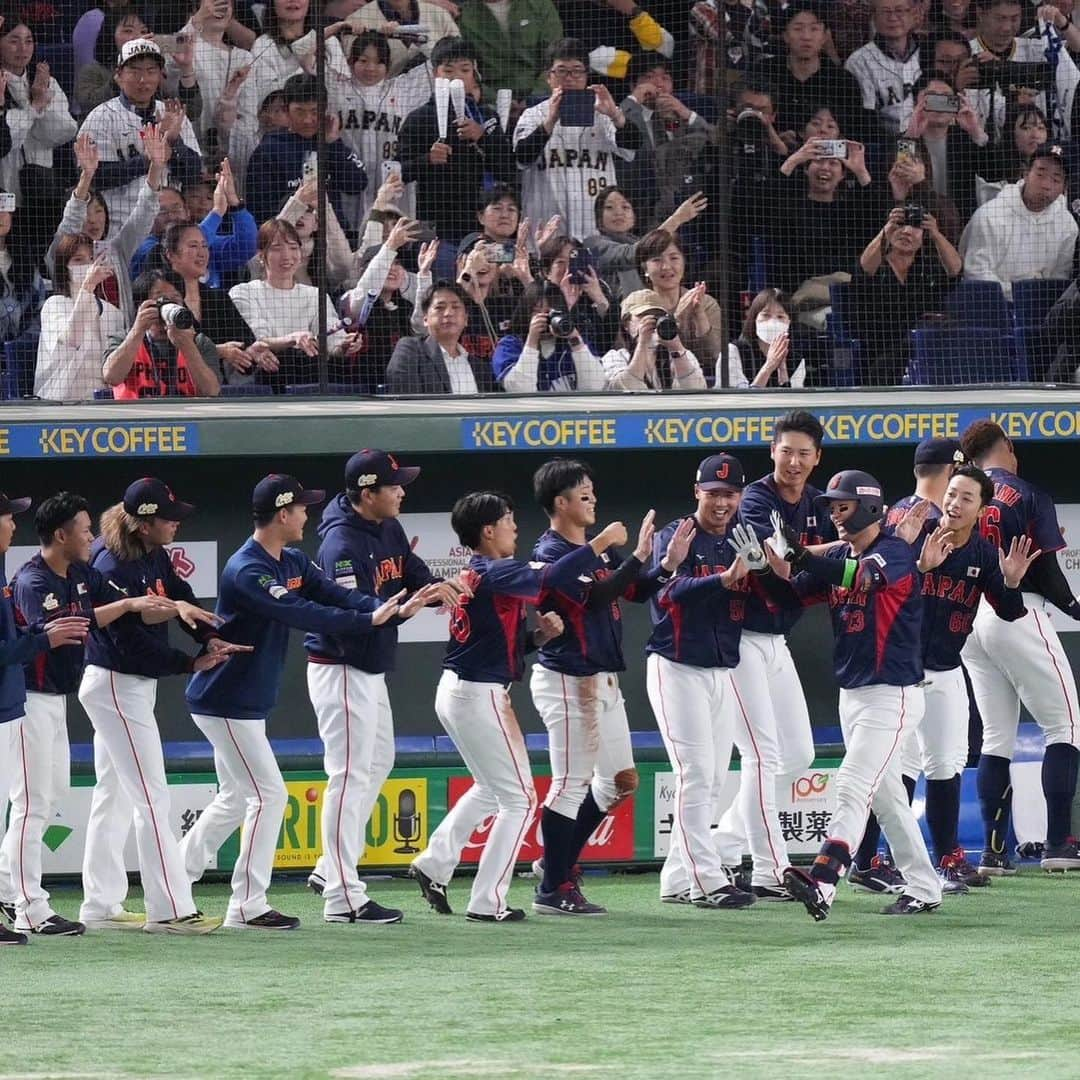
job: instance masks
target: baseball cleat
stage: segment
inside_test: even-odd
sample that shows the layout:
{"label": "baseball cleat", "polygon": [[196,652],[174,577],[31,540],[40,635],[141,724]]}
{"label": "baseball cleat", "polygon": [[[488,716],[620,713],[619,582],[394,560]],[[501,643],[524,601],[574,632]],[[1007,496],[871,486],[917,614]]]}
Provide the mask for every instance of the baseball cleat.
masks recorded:
{"label": "baseball cleat", "polygon": [[43,936],[81,936],[87,930],[83,923],[69,920],[55,914],[36,927],[22,927],[16,926],[16,930],[20,933],[30,933]]}
{"label": "baseball cleat", "polygon": [[28,945],[28,936],[10,929],[0,924],[0,946],[15,945]]}
{"label": "baseball cleat", "polygon": [[440,914],[451,915],[452,911],[448,901],[447,890],[447,885],[435,882],[413,863],[409,869],[409,875],[417,881],[422,894],[433,910]]}
{"label": "baseball cleat", "polygon": [[991,851],[983,850],[977,872],[983,877],[1010,876],[1014,875],[1018,872],[1004,852],[999,854]]}
{"label": "baseball cleat", "polygon": [[465,917],[467,921],[479,923],[494,923],[523,921],[526,917],[525,911],[520,909],[507,908],[496,914],[490,914],[467,912]]}
{"label": "baseball cleat", "polygon": [[942,857],[939,867],[939,875],[943,881],[956,881],[962,883],[970,888],[990,886],[990,879],[979,874],[978,869],[966,858],[966,853],[962,847],[957,847],[953,853]]}
{"label": "baseball cleat", "polygon": [[723,866],[724,873],[727,877],[730,884],[741,891],[748,892],[751,886],[751,870],[743,868],[742,864]]}
{"label": "baseball cleat", "polygon": [[756,902],[756,898],[753,893],[743,891],[731,884],[714,890],[707,894],[691,899],[692,905],[703,909],[740,909],[750,906]]}
{"label": "baseball cleat", "polygon": [[143,932],[183,935],[201,935],[210,933],[222,926],[224,919],[206,916],[197,911],[189,915],[170,920],[154,922],[146,922],[143,927]]}
{"label": "baseball cleat", "polygon": [[1050,872],[1065,872],[1080,869],[1080,850],[1075,839],[1069,836],[1063,844],[1045,848],[1040,863],[1042,870]]}
{"label": "baseball cleat", "polygon": [[325,887],[325,879],[320,875],[313,871],[308,877],[306,881],[306,886],[319,896],[323,895]]}
{"label": "baseball cleat", "polygon": [[[570,867],[570,876],[568,880],[574,884],[579,886],[584,876],[584,871],[580,864],[576,863]],[[538,878],[542,879],[544,875],[545,865],[543,857],[533,861],[531,865],[532,873]]]}
{"label": "baseball cleat", "polygon": [[14,902],[0,901],[0,914],[9,922],[14,924],[16,917],[16,910]]}
{"label": "baseball cleat", "polygon": [[822,893],[817,881],[799,867],[787,867],[783,873],[784,885],[794,899],[801,902],[815,921],[823,921],[828,917],[830,906]]}
{"label": "baseball cleat", "polygon": [[879,856],[875,856],[868,869],[859,869],[853,865],[847,875],[849,883],[854,890],[885,895],[902,893],[906,883],[902,875],[896,867]]}
{"label": "baseball cleat", "polygon": [[689,888],[676,893],[661,895],[661,902],[669,904],[683,904],[688,905],[692,903]]}
{"label": "baseball cleat", "polygon": [[894,903],[880,911],[885,915],[910,915],[934,912],[940,906],[940,902],[930,902],[921,900],[905,893],[900,896]]}
{"label": "baseball cleat", "polygon": [[599,905],[591,903],[586,899],[573,882],[566,882],[555,890],[547,893],[537,890],[532,903],[532,910],[538,914],[568,916],[599,916],[608,914],[606,909]]}
{"label": "baseball cleat", "polygon": [[749,891],[755,896],[758,901],[769,902],[792,902],[794,898],[787,889],[781,886],[771,885],[752,885]]}
{"label": "baseball cleat", "polygon": [[403,921],[404,916],[402,911],[383,907],[373,900],[369,900],[364,906],[356,910],[324,914],[324,921],[331,923],[348,923],[378,925],[386,925],[399,923]]}
{"label": "baseball cleat", "polygon": [[1029,860],[1041,860],[1045,846],[1042,842],[1036,841],[1026,841],[1015,845],[1014,852],[1017,858],[1022,861]]}
{"label": "baseball cleat", "polygon": [[941,886],[943,896],[956,896],[967,895],[970,891],[970,887],[964,882],[954,877],[949,877],[950,871],[946,870],[939,870],[938,875]]}
{"label": "baseball cleat", "polygon": [[248,920],[225,920],[224,927],[231,929],[293,930],[301,927],[299,918],[285,915],[273,909],[271,909],[261,915]]}
{"label": "baseball cleat", "polygon": [[145,913],[130,912],[125,909],[110,917],[96,920],[86,919],[84,923],[87,929],[98,930],[143,930],[146,924]]}

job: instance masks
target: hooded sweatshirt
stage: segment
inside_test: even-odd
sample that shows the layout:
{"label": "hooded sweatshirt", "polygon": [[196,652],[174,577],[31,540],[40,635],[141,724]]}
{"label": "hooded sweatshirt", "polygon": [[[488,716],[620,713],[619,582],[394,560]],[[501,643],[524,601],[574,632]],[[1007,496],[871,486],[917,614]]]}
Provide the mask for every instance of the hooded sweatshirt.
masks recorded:
{"label": "hooded sweatshirt", "polygon": [[1016,280],[1037,278],[1052,279],[1071,279],[1073,259],[1078,227],[1064,196],[1059,197],[1044,211],[1037,213],[1028,209],[1022,200],[1022,182],[1005,186],[1000,194],[975,212],[961,236],[959,250],[964,259],[964,277],[970,280],[996,281],[1001,284],[1006,297],[1011,300],[1011,283]]}
{"label": "hooded sweatshirt", "polygon": [[[316,560],[327,578],[341,586],[375,596],[382,602],[405,588],[411,593],[437,578],[414,551],[405,530],[397,519],[387,519],[377,523],[361,517],[352,507],[346,495],[340,492],[327,506],[318,528],[321,543]],[[304,643],[312,663],[347,664],[373,675],[393,670],[398,636],[398,620],[392,620],[366,633],[350,635],[308,633]]]}

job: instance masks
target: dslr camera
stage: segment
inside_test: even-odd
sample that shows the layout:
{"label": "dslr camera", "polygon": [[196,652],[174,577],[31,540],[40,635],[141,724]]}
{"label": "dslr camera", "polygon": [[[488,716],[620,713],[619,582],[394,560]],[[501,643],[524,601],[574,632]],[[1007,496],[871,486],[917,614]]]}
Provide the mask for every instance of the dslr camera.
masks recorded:
{"label": "dslr camera", "polygon": [[182,330],[188,330],[194,327],[194,316],[185,306],[161,297],[155,301],[161,318],[166,326]]}
{"label": "dslr camera", "polygon": [[910,203],[903,206],[903,225],[921,228],[923,226],[924,212],[923,207],[917,204]]}
{"label": "dslr camera", "polygon": [[659,341],[664,342],[669,342],[678,337],[679,332],[676,320],[674,316],[668,313],[660,316],[656,321],[656,334]]}
{"label": "dslr camera", "polygon": [[572,312],[560,309],[549,311],[548,318],[548,328],[553,336],[560,339],[568,338],[575,332],[576,326]]}

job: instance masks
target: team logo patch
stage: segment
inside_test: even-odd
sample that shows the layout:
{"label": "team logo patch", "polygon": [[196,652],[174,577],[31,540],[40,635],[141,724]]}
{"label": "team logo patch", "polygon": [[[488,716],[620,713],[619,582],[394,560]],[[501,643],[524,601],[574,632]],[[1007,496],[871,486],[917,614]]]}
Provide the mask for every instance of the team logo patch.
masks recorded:
{"label": "team logo patch", "polygon": [[969,566],[967,569],[967,577],[972,578],[977,578],[980,576],[981,568],[977,566]]}
{"label": "team logo patch", "polygon": [[351,574],[342,576],[336,578],[336,584],[346,589],[356,589],[358,586],[357,579],[354,575]]}
{"label": "team logo patch", "polygon": [[303,577],[294,577],[288,579],[286,585],[287,589],[294,590],[301,588],[303,581]]}
{"label": "team logo patch", "polygon": [[350,573],[353,568],[351,560],[339,560],[334,563],[334,570],[335,574],[342,572]]}
{"label": "team logo patch", "polygon": [[361,474],[357,479],[356,482],[357,487],[364,487],[374,485],[377,479],[377,474]]}
{"label": "team logo patch", "polygon": [[152,515],[157,513],[158,507],[158,503],[154,502],[149,503],[140,503],[136,512],[138,516]]}
{"label": "team logo patch", "polygon": [[290,504],[294,501],[295,496],[292,491],[279,493],[275,499],[275,507],[281,508]]}
{"label": "team logo patch", "polygon": [[528,563],[529,568],[535,570],[543,570],[547,564],[537,561],[533,561]]}
{"label": "team logo patch", "polygon": [[288,590],[286,587],[279,584],[274,584],[269,589],[269,593],[273,598],[278,599],[282,598],[288,595]]}
{"label": "team logo patch", "polygon": [[42,606],[45,611],[52,611],[59,607],[59,601],[53,593],[49,593],[42,601]]}
{"label": "team logo patch", "polygon": [[866,495],[880,497],[882,493],[880,489],[872,486],[856,486],[856,493],[859,495]]}
{"label": "team logo patch", "polygon": [[886,560],[880,553],[873,553],[865,557],[868,561],[872,561],[878,564],[883,570],[886,566]]}

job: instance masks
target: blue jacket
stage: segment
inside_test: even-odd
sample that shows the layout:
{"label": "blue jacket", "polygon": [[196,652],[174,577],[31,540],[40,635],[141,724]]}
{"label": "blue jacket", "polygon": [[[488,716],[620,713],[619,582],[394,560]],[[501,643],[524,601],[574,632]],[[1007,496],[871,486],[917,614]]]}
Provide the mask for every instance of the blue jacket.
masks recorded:
{"label": "blue jacket", "polygon": [[0,656],[0,725],[24,716],[25,710],[26,688],[23,664],[49,649],[48,636],[38,627],[28,630],[22,630],[17,626],[11,588],[7,585],[6,576],[0,572]]}
{"label": "blue jacket", "polygon": [[242,719],[265,719],[277,701],[291,628],[349,636],[371,629],[371,613],[381,602],[375,598],[333,583],[301,550],[285,547],[280,560],[276,560],[253,537],[229,558],[222,574],[216,611],[224,621],[218,632],[226,641],[255,646],[252,653],[238,654],[210,671],[196,672],[189,682],[185,697],[192,713]]}
{"label": "blue jacket", "polygon": [[[215,211],[211,211],[199,225],[210,248],[210,260],[206,282],[212,288],[222,288],[223,275],[245,268],[256,252],[258,226],[254,218],[246,208],[241,207],[227,212],[225,219]],[[133,280],[145,268],[147,260],[160,243],[160,238],[150,235],[139,246],[131,258],[130,271]],[[220,227],[226,220],[232,225],[232,232],[220,233]]]}
{"label": "blue jacket", "polygon": [[[537,392],[562,391],[573,391],[577,389],[577,372],[569,343],[564,339],[558,339],[553,353],[549,357],[541,354],[537,375]],[[525,344],[522,338],[515,335],[506,335],[497,342],[492,360],[492,368],[496,382],[501,385],[508,372],[517,364]]]}
{"label": "blue jacket", "polygon": [[[439,580],[413,551],[408,537],[397,519],[389,519],[377,524],[360,517],[342,492],[325,509],[318,530],[322,542],[315,560],[326,577],[344,588],[355,589],[384,601],[404,588],[411,592],[432,581]],[[310,633],[305,636],[304,645],[312,662],[344,663],[373,674],[393,671],[398,637],[398,620],[392,620],[363,634],[344,635]]]}

